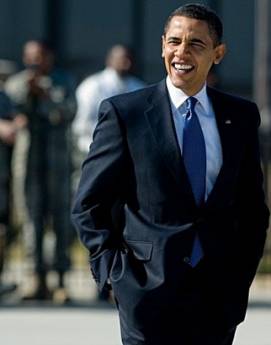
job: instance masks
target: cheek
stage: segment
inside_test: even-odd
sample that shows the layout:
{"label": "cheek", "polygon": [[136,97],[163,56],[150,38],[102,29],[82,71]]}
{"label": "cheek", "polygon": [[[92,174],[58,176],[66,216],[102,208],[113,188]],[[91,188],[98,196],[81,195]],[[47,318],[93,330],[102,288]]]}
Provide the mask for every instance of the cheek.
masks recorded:
{"label": "cheek", "polygon": [[203,74],[208,74],[209,71],[213,64],[213,60],[211,56],[210,58],[206,59],[203,60],[200,64],[200,69]]}
{"label": "cheek", "polygon": [[169,64],[172,59],[172,53],[167,50],[164,50],[163,55],[164,58],[166,63]]}

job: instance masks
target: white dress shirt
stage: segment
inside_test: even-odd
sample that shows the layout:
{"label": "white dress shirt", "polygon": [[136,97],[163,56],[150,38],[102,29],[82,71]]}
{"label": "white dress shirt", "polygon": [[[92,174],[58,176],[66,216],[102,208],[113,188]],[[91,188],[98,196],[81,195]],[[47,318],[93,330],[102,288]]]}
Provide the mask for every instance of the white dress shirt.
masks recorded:
{"label": "white dress shirt", "polygon": [[136,77],[129,75],[121,77],[114,69],[107,67],[107,68],[88,77],[79,85],[76,91],[76,96],[78,109],[72,126],[73,132],[76,137],[79,150],[83,152],[88,152],[89,146],[92,140],[92,135],[97,123],[98,116],[98,112],[101,101],[112,96],[119,94],[136,90],[145,86],[145,84]]}
{"label": "white dress shirt", "polygon": [[[221,143],[219,135],[214,111],[210,100],[208,97],[205,85],[198,93],[192,96],[198,100],[195,107],[195,111],[199,119],[205,141],[206,149],[206,182],[205,201],[212,190],[222,165],[223,160],[222,153]],[[184,103],[189,97],[180,89],[175,87],[172,83],[169,77],[166,78],[166,83],[169,94],[174,123],[177,135],[178,141],[181,151],[183,146],[183,133],[185,117],[187,113],[187,109]]]}

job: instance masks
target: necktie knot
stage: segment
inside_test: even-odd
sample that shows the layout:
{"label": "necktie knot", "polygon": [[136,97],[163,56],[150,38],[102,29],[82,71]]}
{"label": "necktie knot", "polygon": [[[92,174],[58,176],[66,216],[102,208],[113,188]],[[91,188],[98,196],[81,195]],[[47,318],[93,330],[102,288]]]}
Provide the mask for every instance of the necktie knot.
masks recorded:
{"label": "necktie knot", "polygon": [[194,97],[189,97],[186,101],[187,110],[193,112],[194,112],[194,109],[197,102],[197,99]]}

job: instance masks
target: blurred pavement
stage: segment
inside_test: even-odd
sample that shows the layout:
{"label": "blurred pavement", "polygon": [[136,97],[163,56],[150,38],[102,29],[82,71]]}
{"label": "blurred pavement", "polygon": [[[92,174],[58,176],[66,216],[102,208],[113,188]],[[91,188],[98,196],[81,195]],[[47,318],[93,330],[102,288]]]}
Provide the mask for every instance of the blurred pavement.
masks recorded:
{"label": "blurred pavement", "polygon": [[[88,267],[80,265],[74,266],[72,271],[68,274],[66,281],[72,303],[65,305],[49,302],[45,303],[33,302],[21,302],[21,295],[32,290],[34,282],[31,264],[24,262],[14,262],[9,264],[5,273],[6,282],[16,281],[19,285],[19,291],[0,301],[0,344],[9,345],[121,345],[117,312],[112,304],[103,304],[95,302],[96,292],[95,283],[91,280]],[[249,308],[246,320],[237,330],[234,345],[271,345],[271,278],[258,276],[251,289]],[[56,278],[53,273],[50,273],[49,280],[53,287]]]}
{"label": "blurred pavement", "polygon": [[[121,345],[119,331],[118,320],[116,311],[111,309],[61,308],[6,308],[0,310],[0,343],[6,345],[92,345]],[[235,340],[234,345],[270,345],[271,334],[270,330],[271,324],[271,308],[266,309],[262,308],[258,309],[250,308],[245,322],[238,329]]]}

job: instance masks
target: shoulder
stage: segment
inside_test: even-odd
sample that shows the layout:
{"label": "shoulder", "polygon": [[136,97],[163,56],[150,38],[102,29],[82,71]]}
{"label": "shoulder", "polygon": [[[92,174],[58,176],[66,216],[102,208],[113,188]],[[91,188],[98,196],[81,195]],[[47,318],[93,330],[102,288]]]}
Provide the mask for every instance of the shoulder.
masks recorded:
{"label": "shoulder", "polygon": [[5,91],[12,100],[16,102],[20,100],[21,102],[26,97],[28,90],[29,71],[25,70],[22,71],[17,73],[9,77],[5,83],[4,87]]}
{"label": "shoulder", "polygon": [[6,82],[6,86],[8,84],[10,84],[18,82],[26,82],[29,76],[29,72],[25,69],[26,70],[23,70],[9,77]]}
{"label": "shoulder", "polygon": [[147,86],[145,82],[144,81],[140,79],[135,76],[132,75],[127,78],[127,82],[131,88],[130,91],[132,91],[143,88]]}
{"label": "shoulder", "polygon": [[150,107],[149,99],[151,95],[155,92],[157,86],[153,85],[153,86],[146,87],[135,91],[122,94],[111,97],[106,99],[101,102],[99,113],[99,116],[106,116],[106,114],[112,114],[114,113],[121,122],[123,121],[127,124],[134,124],[134,120],[137,123],[141,123],[140,119],[144,116],[145,111]]}
{"label": "shoulder", "polygon": [[212,96],[211,97],[211,98],[218,97],[221,101],[228,102],[232,103],[239,106],[244,106],[248,107],[250,106],[254,107],[257,105],[252,101],[250,100],[234,94],[223,92],[220,90],[214,88],[208,87],[207,90],[208,95]]}
{"label": "shoulder", "polygon": [[111,103],[117,107],[124,107],[128,109],[141,107],[144,107],[148,101],[149,97],[155,92],[157,88],[157,84],[147,86],[137,90],[130,92],[125,93],[115,96],[109,98],[105,100]]}
{"label": "shoulder", "polygon": [[228,93],[212,88],[207,87],[207,92],[212,102],[220,106],[223,110],[234,114],[236,119],[238,119],[242,122],[256,122],[258,127],[260,123],[260,116],[258,108],[255,102],[237,95],[232,94]]}
{"label": "shoulder", "polygon": [[80,84],[78,85],[77,90],[78,93],[83,93],[88,92],[88,90],[93,88],[93,87],[97,85],[103,77],[103,71],[100,71],[98,72],[88,76],[82,80]]}
{"label": "shoulder", "polygon": [[103,78],[104,74],[105,74],[105,70],[102,70],[90,75],[83,79],[81,83],[80,82],[79,86],[83,87],[87,85],[98,81]]}

